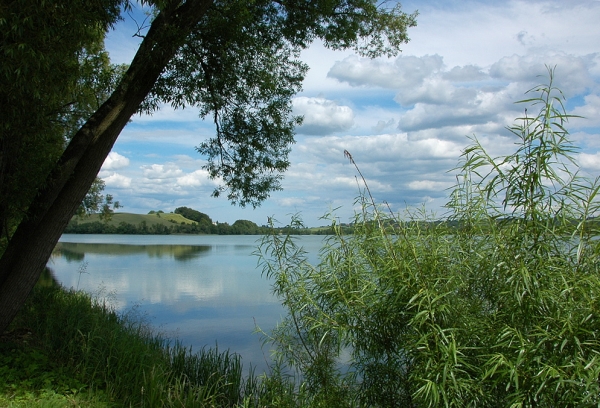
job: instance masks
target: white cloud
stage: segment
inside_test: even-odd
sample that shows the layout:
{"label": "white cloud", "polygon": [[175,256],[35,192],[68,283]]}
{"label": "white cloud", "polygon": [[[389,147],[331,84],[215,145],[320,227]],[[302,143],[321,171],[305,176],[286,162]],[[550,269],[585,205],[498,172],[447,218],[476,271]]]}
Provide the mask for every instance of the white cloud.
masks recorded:
{"label": "white cloud", "polygon": [[178,186],[187,187],[196,187],[208,185],[217,185],[214,181],[210,180],[207,170],[197,170],[193,172],[186,174],[182,177],[178,177],[176,182]]}
{"label": "white cloud", "polygon": [[377,133],[383,132],[387,129],[395,127],[397,121],[393,118],[390,119],[386,121],[382,120],[379,120],[375,126],[373,127],[373,131]]}
{"label": "white cloud", "polygon": [[407,185],[409,189],[414,190],[440,191],[447,190],[450,186],[451,188],[454,183],[431,180],[415,180],[408,183]]}
{"label": "white cloud", "polygon": [[477,89],[464,87],[456,87],[450,82],[439,77],[425,79],[418,87],[402,90],[398,93],[395,99],[401,106],[411,106],[417,103],[424,103],[436,105],[449,104],[454,106],[459,105],[471,104],[475,103],[479,93]]}
{"label": "white cloud", "polygon": [[119,174],[115,172],[110,175],[103,178],[107,187],[116,188],[130,188],[132,183],[132,178]]}
{"label": "white cloud", "polygon": [[443,66],[443,58],[438,55],[427,55],[422,57],[410,56],[401,56],[391,63],[385,60],[377,59],[373,60],[366,58],[360,58],[353,55],[335,63],[328,73],[328,77],[334,78],[341,82],[345,82],[355,87],[362,86],[377,86],[377,87],[394,89],[418,86],[424,79],[441,70]]}
{"label": "white cloud", "polygon": [[597,40],[600,34],[600,27],[597,23],[600,13],[600,3],[596,1],[554,0],[509,0],[502,2],[493,1],[426,2],[409,0],[403,3],[404,8],[419,9],[418,26],[410,30],[411,42],[404,46],[404,53],[417,55],[432,54],[441,54],[450,66],[468,64],[472,63],[483,67],[491,65],[501,57],[515,54],[528,53],[532,50],[542,51],[567,52],[581,55],[597,51]]}
{"label": "white cloud", "polygon": [[179,177],[184,173],[178,166],[173,163],[166,163],[164,164],[154,164],[141,166],[144,176],[149,179],[169,179]]}
{"label": "white cloud", "polygon": [[[324,137],[305,141],[301,148],[301,155],[326,166],[328,170],[324,176],[328,178],[333,177],[338,170],[334,165],[341,165],[349,162],[344,157],[344,150],[348,150],[352,154],[355,161],[360,168],[370,165],[374,166],[372,174],[401,172],[410,169],[420,168],[425,163],[432,166],[434,161],[441,161],[451,160],[451,167],[459,156],[467,140],[466,138],[459,143],[453,141],[434,138],[410,140],[406,133],[364,136]],[[303,169],[301,173],[303,177],[316,177],[307,169]],[[347,184],[357,185],[354,181]],[[445,167],[443,171],[451,169],[449,167]]]}
{"label": "white cloud", "polygon": [[312,67],[303,85],[304,90],[294,101],[294,113],[305,115],[305,121],[292,148],[290,169],[284,174],[283,191],[275,192],[260,208],[243,210],[228,204],[226,198],[209,199],[214,185],[199,168],[206,163],[189,152],[202,141],[215,133],[212,121],[199,122],[194,110],[176,111],[168,108],[153,116],[137,118],[126,128],[115,150],[130,152],[143,143],[143,154],[129,155],[132,164],[112,177],[129,177],[131,198],[118,196],[127,208],[172,209],[178,206],[206,206],[204,211],[214,219],[231,222],[241,218],[263,223],[268,215],[285,221],[290,209],[304,213],[308,225],[320,225],[318,218],[330,208],[342,207],[339,211],[342,219],[353,212],[352,204],[359,188],[354,167],[343,155],[345,149],[350,150],[377,200],[386,200],[396,209],[425,202],[433,210],[447,201],[447,188],[455,181],[448,171],[455,167],[465,146],[471,143],[467,136],[476,136],[493,157],[514,151],[515,138],[506,130],[526,107],[513,102],[529,97],[523,93],[546,78],[545,64],[556,67],[556,84],[565,94],[570,112],[588,119],[570,119],[568,126],[574,140],[585,149],[579,157],[583,169],[596,174],[600,169],[600,53],[598,49],[600,34],[600,2],[583,0],[508,0],[504,2],[469,0],[451,2],[408,0],[402,2],[405,11],[419,9],[418,26],[409,30],[411,40],[400,57],[371,60],[354,56],[351,51],[328,51],[319,43],[302,53],[302,58]]}
{"label": "white cloud", "polygon": [[570,119],[570,122],[576,124],[577,126],[584,127],[600,126],[600,95],[596,94],[592,94],[584,96],[584,105],[576,107],[570,112],[571,114],[580,116],[583,118],[574,118]]}
{"label": "white cloud", "polygon": [[525,55],[519,55],[515,54],[503,57],[490,67],[490,76],[498,79],[529,84],[537,84],[546,81],[548,76],[548,68],[555,68],[556,81],[554,85],[558,87],[566,94],[570,96],[583,92],[595,83],[588,70],[594,62],[593,56],[577,56],[570,54],[554,52],[545,52],[543,53],[529,53]]}
{"label": "white cloud", "polygon": [[596,171],[600,170],[600,152],[596,152],[595,154],[581,153],[578,158],[578,162],[582,168],[590,170],[594,170]]}
{"label": "white cloud", "polygon": [[481,99],[475,99],[472,106],[466,106],[438,105],[419,103],[411,110],[402,115],[399,120],[399,129],[405,131],[412,131],[433,128],[438,128],[471,125],[480,125],[492,121],[496,122],[500,119],[496,110],[487,108]]}
{"label": "white cloud", "polygon": [[354,120],[354,114],[351,108],[347,106],[339,105],[334,101],[329,100],[322,98],[296,97],[293,101],[293,111],[295,115],[301,115],[305,117],[302,126],[297,129],[299,133],[315,135],[321,135],[333,133],[333,132],[346,130],[352,127]]}
{"label": "white cloud", "polygon": [[292,207],[303,206],[306,202],[307,201],[303,198],[299,197],[285,197],[287,198],[282,198],[277,200],[278,204],[283,207]]}
{"label": "white cloud", "polygon": [[102,166],[101,171],[116,170],[124,168],[130,165],[130,161],[127,157],[123,156],[116,152],[110,152],[104,162]]}
{"label": "white cloud", "polygon": [[484,80],[489,78],[488,74],[481,68],[477,66],[470,64],[471,65],[459,66],[455,66],[449,71],[443,72],[443,78],[455,82],[472,82]]}

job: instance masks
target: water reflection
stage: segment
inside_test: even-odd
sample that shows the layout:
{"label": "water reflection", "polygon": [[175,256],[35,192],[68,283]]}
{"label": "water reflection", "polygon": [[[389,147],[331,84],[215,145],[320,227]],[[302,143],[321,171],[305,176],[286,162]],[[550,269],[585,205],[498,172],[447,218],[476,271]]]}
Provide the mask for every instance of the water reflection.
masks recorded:
{"label": "water reflection", "polygon": [[269,350],[261,350],[261,337],[253,333],[258,325],[267,332],[278,323],[285,312],[279,301],[271,292],[270,283],[257,268],[257,258],[251,254],[256,250],[257,237],[243,236],[216,237],[212,236],[72,236],[63,236],[48,265],[59,282],[67,288],[73,287],[95,295],[108,293],[112,305],[120,312],[126,312],[135,306],[148,317],[155,328],[169,337],[177,339],[196,350],[203,347],[218,344],[220,349],[228,348],[242,355],[246,368],[251,363],[259,372],[266,367]]}
{"label": "water reflection", "polygon": [[119,244],[101,243],[97,244],[81,243],[59,242],[54,251],[52,256],[62,256],[69,262],[80,262],[84,260],[86,253],[95,254],[116,255],[127,255],[145,253],[150,257],[162,258],[163,257],[170,257],[177,261],[188,261],[207,254],[213,247],[206,245],[151,245]]}
{"label": "water reflection", "polygon": [[42,287],[56,287],[60,285],[60,284],[56,278],[54,273],[50,268],[46,267],[41,274],[39,280],[38,278],[37,286]]}

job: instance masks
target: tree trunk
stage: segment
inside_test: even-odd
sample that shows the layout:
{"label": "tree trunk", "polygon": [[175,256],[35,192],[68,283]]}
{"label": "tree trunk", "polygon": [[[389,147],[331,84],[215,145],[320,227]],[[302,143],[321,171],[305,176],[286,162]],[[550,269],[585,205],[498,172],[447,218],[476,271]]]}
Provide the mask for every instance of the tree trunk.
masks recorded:
{"label": "tree trunk", "polygon": [[29,208],[25,217],[10,240],[0,260],[0,333],[4,332],[24,303],[38,279],[63,231],[85,196],[120,133],[152,88],[164,68],[211,5],[213,0],[189,0],[180,5],[175,1],[158,15],[152,24],[123,79],[111,96],[89,119],[74,136],[47,180],[44,189],[40,191]]}

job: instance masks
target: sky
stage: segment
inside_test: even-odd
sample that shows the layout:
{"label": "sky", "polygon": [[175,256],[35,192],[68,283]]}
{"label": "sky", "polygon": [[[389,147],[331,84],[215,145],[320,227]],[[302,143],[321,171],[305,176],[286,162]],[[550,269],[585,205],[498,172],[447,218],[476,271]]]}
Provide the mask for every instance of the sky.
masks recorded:
{"label": "sky", "polygon": [[[303,124],[296,129],[296,141],[289,156],[291,164],[282,181],[283,191],[275,192],[257,209],[232,206],[224,197],[212,198],[211,194],[218,182],[209,179],[202,167],[207,161],[194,148],[214,134],[214,124],[201,120],[193,109],[175,110],[165,107],[151,116],[135,116],[122,132],[99,175],[106,182],[106,189],[123,207],[120,211],[138,213],[161,210],[168,212],[184,205],[207,214],[215,221],[233,223],[240,218],[264,225],[271,216],[285,226],[293,214],[299,214],[307,226],[329,225],[331,221],[322,217],[330,213],[341,222],[349,222],[357,210],[356,199],[364,186],[358,182],[356,170],[343,153],[349,151],[364,177],[375,200],[400,213],[409,208],[423,208],[439,217],[447,213],[446,204],[462,151],[477,138],[493,157],[514,151],[516,138],[505,128],[514,124],[526,106],[514,103],[527,97],[526,91],[547,80],[547,67],[555,67],[555,83],[563,92],[568,113],[585,117],[570,120],[568,126],[572,139],[580,148],[577,158],[583,175],[594,177],[600,174],[600,0],[487,0],[412,0],[401,2],[404,12],[418,11],[417,26],[408,30],[410,39],[398,57],[372,60],[358,56],[351,51],[330,51],[317,42],[302,53],[301,58],[310,68],[300,93],[293,99],[294,113],[305,117]],[[108,34],[106,46],[114,63],[130,63],[137,48],[136,21],[129,17]]]}

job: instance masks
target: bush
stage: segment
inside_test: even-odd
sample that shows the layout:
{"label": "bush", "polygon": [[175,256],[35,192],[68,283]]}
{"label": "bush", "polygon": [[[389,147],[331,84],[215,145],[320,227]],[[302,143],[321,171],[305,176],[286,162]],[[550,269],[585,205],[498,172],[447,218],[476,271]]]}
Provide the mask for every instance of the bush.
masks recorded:
{"label": "bush", "polygon": [[[463,155],[457,184],[449,199],[447,219],[441,221],[423,211],[408,210],[402,218],[375,204],[367,188],[359,200],[363,210],[356,215],[354,235],[344,236],[340,232],[330,239],[317,266],[309,265],[303,252],[290,236],[266,236],[260,250],[264,272],[275,280],[273,288],[290,314],[268,337],[278,349],[278,369],[293,368],[304,387],[310,390],[312,405],[335,406],[557,406],[596,406],[600,403],[599,388],[600,369],[599,316],[600,297],[598,224],[594,219],[598,212],[598,181],[579,177],[574,157],[576,150],[565,127],[569,117],[563,109],[561,92],[553,87],[553,71],[549,69],[549,83],[531,89],[534,96],[521,102],[540,108],[536,117],[523,116],[510,130],[519,139],[516,153],[493,159],[475,138]],[[302,223],[295,217],[292,224]]]}

